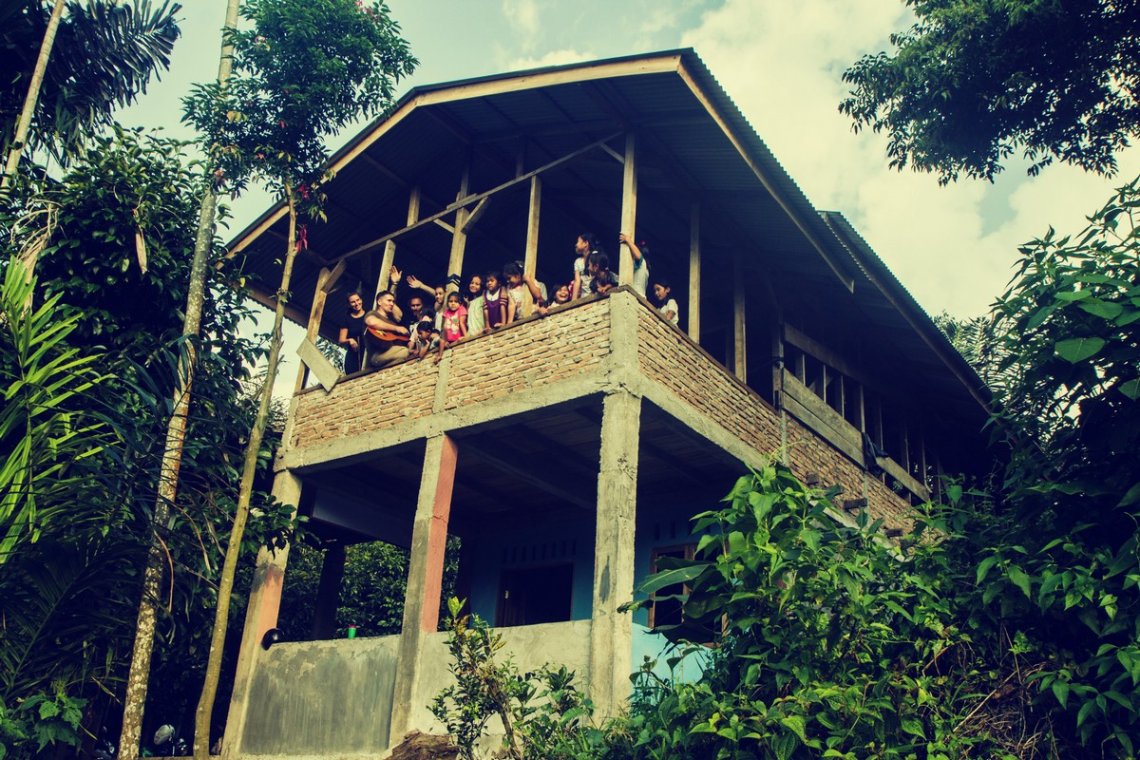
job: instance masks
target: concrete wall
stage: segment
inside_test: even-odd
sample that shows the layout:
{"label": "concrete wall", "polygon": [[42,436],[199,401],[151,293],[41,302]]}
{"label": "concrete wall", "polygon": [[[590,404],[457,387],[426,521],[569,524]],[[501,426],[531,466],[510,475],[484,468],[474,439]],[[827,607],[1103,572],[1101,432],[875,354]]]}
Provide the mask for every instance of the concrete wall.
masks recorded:
{"label": "concrete wall", "polygon": [[241,748],[243,756],[367,754],[379,754],[387,745],[398,636],[281,643],[260,654],[251,689],[251,698]]}
{"label": "concrete wall", "polygon": [[[578,621],[496,629],[505,642],[499,657],[509,657],[521,671],[533,670],[545,664],[564,665],[577,674],[581,686],[589,680],[589,660],[590,620]],[[455,682],[449,668],[452,659],[447,651],[447,633],[426,634],[422,656],[420,677],[416,687],[411,724],[423,731],[442,733],[444,729],[431,714],[427,706],[439,692]],[[490,734],[501,734],[501,728],[497,721],[490,726]]]}

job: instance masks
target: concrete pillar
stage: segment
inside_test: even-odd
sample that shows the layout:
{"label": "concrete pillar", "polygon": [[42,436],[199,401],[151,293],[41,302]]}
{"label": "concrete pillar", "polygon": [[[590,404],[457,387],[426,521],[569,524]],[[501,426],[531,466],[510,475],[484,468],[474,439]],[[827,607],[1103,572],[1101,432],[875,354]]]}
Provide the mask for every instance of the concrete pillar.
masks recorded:
{"label": "concrete pillar", "polygon": [[595,544],[592,622],[590,648],[590,691],[599,717],[617,716],[630,694],[629,676],[632,669],[632,616],[628,613],[619,613],[617,607],[632,600],[634,576],[634,549],[636,514],[636,496],[641,399],[625,390],[615,390],[605,397],[603,410]]}
{"label": "concrete pillar", "polygon": [[[228,758],[239,756],[241,738],[248,706],[249,688],[252,682],[258,658],[262,652],[261,641],[267,631],[277,626],[285,569],[287,564],[289,548],[272,551],[262,548],[259,553],[251,586],[223,744],[223,755]],[[279,502],[296,506],[300,502],[301,482],[299,478],[287,470],[281,470],[275,477],[271,492]]]}
{"label": "concrete pillar", "polygon": [[336,615],[339,604],[339,597],[346,561],[345,547],[340,543],[331,545],[326,549],[319,580],[311,630],[312,639],[317,640],[334,638],[336,631]]}
{"label": "concrete pillar", "polygon": [[457,459],[457,446],[446,433],[427,438],[422,476],[413,530],[401,636],[399,645],[390,732],[391,744],[397,743],[412,726],[409,721],[416,708],[416,683],[419,677],[423,634],[437,630],[448,525]]}

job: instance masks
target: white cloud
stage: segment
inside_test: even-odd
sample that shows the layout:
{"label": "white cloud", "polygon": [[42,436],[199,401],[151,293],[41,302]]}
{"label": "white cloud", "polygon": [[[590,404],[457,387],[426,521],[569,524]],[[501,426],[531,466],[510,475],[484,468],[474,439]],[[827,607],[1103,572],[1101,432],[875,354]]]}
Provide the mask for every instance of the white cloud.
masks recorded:
{"label": "white cloud", "polygon": [[550,51],[541,55],[530,57],[526,56],[513,58],[506,63],[504,71],[513,71],[582,62],[595,59],[596,55],[591,52],[568,48]]}
{"label": "white cloud", "polygon": [[997,186],[970,180],[940,188],[934,175],[888,170],[883,135],[853,134],[849,120],[836,110],[847,91],[840,78],[843,70],[861,55],[885,49],[887,35],[909,23],[903,4],[828,0],[802,0],[796,4],[749,0],[727,0],[721,8],[704,14],[698,27],[684,34],[682,44],[694,47],[776,156],[816,207],[843,212],[926,309],[934,314],[944,309],[962,316],[981,313],[1005,287],[1018,245],[1044,233],[1050,224],[1069,233],[1083,228],[1085,216],[1105,203],[1114,187],[1140,174],[1140,148],[1121,156],[1118,179],[1108,180],[1065,166],[1053,166],[1036,178],[1002,177]]}
{"label": "white cloud", "polygon": [[530,50],[535,47],[540,30],[539,12],[536,0],[502,0],[502,12],[513,32],[521,37],[520,44],[523,49]]}

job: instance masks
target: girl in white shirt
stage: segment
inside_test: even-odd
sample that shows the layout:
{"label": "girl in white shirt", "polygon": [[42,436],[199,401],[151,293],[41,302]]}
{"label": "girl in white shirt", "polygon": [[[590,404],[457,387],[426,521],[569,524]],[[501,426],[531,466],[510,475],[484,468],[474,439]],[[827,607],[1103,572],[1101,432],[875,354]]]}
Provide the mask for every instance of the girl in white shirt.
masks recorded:
{"label": "girl in white shirt", "polygon": [[679,308],[676,301],[671,295],[671,286],[666,280],[658,279],[653,285],[653,291],[657,308],[672,324],[679,326]]}

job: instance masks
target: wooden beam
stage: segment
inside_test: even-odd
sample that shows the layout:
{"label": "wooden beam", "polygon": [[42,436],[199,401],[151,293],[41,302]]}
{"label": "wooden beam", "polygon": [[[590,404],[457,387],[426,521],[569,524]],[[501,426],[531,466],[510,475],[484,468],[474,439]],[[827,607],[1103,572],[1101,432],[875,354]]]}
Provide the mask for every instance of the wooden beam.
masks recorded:
{"label": "wooden beam", "polygon": [[348,263],[341,261],[335,265],[320,287],[326,294],[331,292],[346,269]]}
{"label": "wooden beam", "polygon": [[699,203],[694,202],[691,207],[690,214],[690,238],[688,319],[687,324],[689,337],[694,341],[699,343],[700,339],[701,268],[701,235],[700,224],[701,220]]}
{"label": "wooden beam", "polygon": [[[636,139],[633,132],[626,134],[622,192],[621,231],[636,239],[637,172],[636,167]],[[620,248],[619,285],[632,285],[634,271],[632,255],[627,245]]]}
{"label": "wooden beam", "polygon": [[630,60],[588,64],[567,68],[528,73],[524,72],[507,79],[499,77],[489,81],[478,81],[437,90],[420,95],[424,105],[449,102],[578,82],[583,82],[620,77],[677,71],[681,64],[681,57],[678,53],[664,56],[642,58]]}
{"label": "wooden beam", "polygon": [[603,145],[602,148],[603,151],[615,159],[619,164],[624,164],[625,158],[622,154],[607,145]]}
{"label": "wooden beam", "polygon": [[745,296],[741,258],[739,251],[733,251],[733,315],[734,319],[733,344],[734,374],[743,382],[747,382],[746,329]]}
{"label": "wooden beam", "polygon": [[462,232],[465,236],[469,234],[479,219],[485,212],[492,198],[488,197],[481,200],[471,212],[467,216],[462,228]]}
{"label": "wooden beam", "polygon": [[[328,291],[325,286],[332,277],[334,271],[327,268],[322,268],[318,275],[313,299],[306,328],[306,340],[314,345],[319,335],[320,324],[327,299]],[[294,389],[294,395],[304,388],[308,375],[308,367],[303,361],[299,367]],[[342,266],[336,273],[337,278],[343,270]]]}
{"label": "wooden beam", "polygon": [[[534,277],[536,270],[541,209],[541,202],[542,182],[540,177],[536,176],[531,179],[527,224],[527,230],[524,257],[524,276],[529,277]],[[534,299],[528,287],[523,288],[523,316],[530,316],[534,310]]]}
{"label": "wooden beam", "polygon": [[[455,218],[447,269],[445,274],[448,279],[447,291],[457,291],[460,285],[450,281],[450,275],[462,273],[462,269],[467,237],[467,221],[471,213],[463,205],[455,209]],[[473,157],[469,150],[462,170],[457,198],[457,202],[467,197],[469,193],[470,173]],[[479,200],[480,206],[488,200],[489,196]]]}
{"label": "wooden beam", "polygon": [[[388,289],[391,269],[394,263],[397,242],[393,239],[386,241],[384,253],[381,262],[376,291],[376,294]],[[422,195],[420,187],[417,185],[412,187],[409,193],[409,199],[406,220],[407,225],[415,224],[419,216]],[[367,310],[371,310],[375,304],[367,304]]]}
{"label": "wooden beam", "polygon": [[572,160],[610,141],[620,133],[614,133],[551,161],[538,168],[502,183],[486,191],[470,195],[451,204],[438,212],[335,257],[329,263],[334,263],[342,259],[347,259],[374,249],[390,240],[394,240],[438,219],[445,217],[460,208],[465,208],[487,197],[491,196]]}

